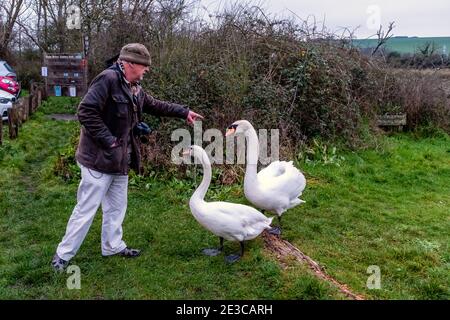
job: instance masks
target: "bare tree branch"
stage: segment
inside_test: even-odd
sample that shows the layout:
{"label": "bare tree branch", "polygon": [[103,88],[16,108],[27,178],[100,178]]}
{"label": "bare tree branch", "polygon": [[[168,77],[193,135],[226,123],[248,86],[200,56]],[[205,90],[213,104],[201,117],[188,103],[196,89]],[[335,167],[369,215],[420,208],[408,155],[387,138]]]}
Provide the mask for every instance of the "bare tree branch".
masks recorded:
{"label": "bare tree branch", "polygon": [[393,21],[389,23],[388,28],[386,32],[383,31],[382,26],[381,24],[380,27],[376,34],[378,38],[377,46],[373,50],[371,55],[374,56],[379,49],[391,38],[392,38],[393,34],[391,34],[391,33],[394,28],[394,23]]}

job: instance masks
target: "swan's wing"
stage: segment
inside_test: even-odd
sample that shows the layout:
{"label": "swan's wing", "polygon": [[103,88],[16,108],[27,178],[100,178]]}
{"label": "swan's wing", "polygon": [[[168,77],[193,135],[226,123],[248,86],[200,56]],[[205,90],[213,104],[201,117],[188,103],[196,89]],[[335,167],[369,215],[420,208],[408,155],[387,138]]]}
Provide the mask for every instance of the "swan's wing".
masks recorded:
{"label": "swan's wing", "polygon": [[270,165],[258,172],[257,176],[259,180],[264,180],[279,176],[285,172],[285,167],[282,162],[278,161],[273,161]]}
{"label": "swan's wing", "polygon": [[236,204],[228,203],[221,202],[221,208],[222,212],[229,214],[231,209],[233,213],[231,214],[235,220],[239,223],[240,228],[239,230],[242,235],[244,240],[250,240],[256,237],[262,233],[265,229],[269,229],[273,218],[269,218],[264,215],[260,212],[252,207],[240,204]]}
{"label": "swan's wing", "polygon": [[226,202],[211,202],[206,205],[211,209],[216,213],[236,220],[240,220],[243,226],[253,223],[258,222],[266,222],[270,219],[263,214],[261,212],[250,206],[245,205]]}
{"label": "swan's wing", "polygon": [[233,233],[233,234],[241,232],[246,229],[246,233],[251,233],[257,230],[260,232],[271,224],[272,218],[268,218],[260,212],[252,207],[244,205],[225,202],[210,202],[205,206],[208,211],[209,220],[208,225],[219,228],[227,232]]}
{"label": "swan's wing", "polygon": [[[258,173],[258,181],[262,189],[266,192],[272,193],[274,194],[283,193],[288,195],[290,199],[298,197],[301,195],[306,186],[306,180],[303,174],[293,165],[292,161],[288,162],[282,161],[278,161],[273,168],[270,169],[261,176]],[[264,169],[265,170],[272,166],[271,165]],[[269,176],[269,172],[273,174]]]}

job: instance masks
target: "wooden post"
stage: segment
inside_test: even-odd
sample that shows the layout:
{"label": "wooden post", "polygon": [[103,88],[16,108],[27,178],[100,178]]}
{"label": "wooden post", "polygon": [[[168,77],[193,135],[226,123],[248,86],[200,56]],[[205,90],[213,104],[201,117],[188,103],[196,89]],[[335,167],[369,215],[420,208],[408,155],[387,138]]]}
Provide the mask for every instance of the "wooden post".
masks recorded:
{"label": "wooden post", "polygon": [[31,106],[30,108],[32,113],[34,113],[36,109],[35,105],[36,101],[36,92],[35,90],[32,96],[30,96],[31,102]]}
{"label": "wooden post", "polygon": [[17,120],[18,126],[20,126],[22,122],[22,116],[20,100],[18,101],[17,101],[14,107],[16,109],[17,115]]}
{"label": "wooden post", "polygon": [[9,109],[8,110],[8,116],[9,132],[9,136],[11,140],[17,138],[18,136],[18,125],[17,112],[16,107],[14,107]]}
{"label": "wooden post", "polygon": [[33,82],[30,86],[30,93],[33,94],[34,94],[34,93],[36,89],[36,87],[37,87],[35,82]]}
{"label": "wooden post", "polygon": [[21,123],[20,124],[20,120],[17,107],[14,107],[10,109],[13,110],[14,110],[14,138],[16,138],[18,137],[19,127]]}
{"label": "wooden post", "polygon": [[21,124],[27,121],[27,115],[26,108],[27,110],[25,103],[23,99],[21,99],[19,103],[20,116],[20,120]]}
{"label": "wooden post", "polygon": [[29,109],[29,98],[28,96],[24,98],[23,97],[23,102],[22,104],[24,109],[25,117],[25,121],[27,121],[28,120],[30,116]]}
{"label": "wooden post", "polygon": [[47,99],[49,95],[49,94],[46,87],[42,87],[43,95],[43,99],[46,100],[47,100]]}
{"label": "wooden post", "polygon": [[37,103],[38,107],[41,105],[42,101],[42,91],[41,87],[40,87],[37,93]]}
{"label": "wooden post", "polygon": [[46,87],[43,87],[44,97],[45,100],[47,100],[49,96],[49,95],[48,91]]}
{"label": "wooden post", "polygon": [[15,110],[16,121],[17,127],[20,127],[21,125],[21,119],[20,104],[16,103],[14,107],[13,107]]}
{"label": "wooden post", "polygon": [[28,106],[29,112],[28,110],[29,115],[32,115],[33,113],[33,108],[32,104],[33,98],[33,94],[30,94],[28,97]]}

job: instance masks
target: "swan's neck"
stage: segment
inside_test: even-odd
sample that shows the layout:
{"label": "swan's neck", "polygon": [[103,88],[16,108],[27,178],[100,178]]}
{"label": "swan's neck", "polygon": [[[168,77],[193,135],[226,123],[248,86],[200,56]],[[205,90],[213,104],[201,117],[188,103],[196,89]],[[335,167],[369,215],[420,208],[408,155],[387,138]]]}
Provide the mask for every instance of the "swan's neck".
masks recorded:
{"label": "swan's neck", "polygon": [[204,201],[204,198],[209,187],[211,180],[211,166],[209,163],[205,163],[203,159],[201,159],[201,161],[203,169],[203,178],[201,183],[192,196],[192,200],[197,201]]}
{"label": "swan's neck", "polygon": [[256,132],[253,127],[246,131],[247,150],[247,154],[246,159],[247,157],[246,171],[244,181],[244,183],[249,183],[256,182],[257,174],[257,167],[259,155],[259,141]]}

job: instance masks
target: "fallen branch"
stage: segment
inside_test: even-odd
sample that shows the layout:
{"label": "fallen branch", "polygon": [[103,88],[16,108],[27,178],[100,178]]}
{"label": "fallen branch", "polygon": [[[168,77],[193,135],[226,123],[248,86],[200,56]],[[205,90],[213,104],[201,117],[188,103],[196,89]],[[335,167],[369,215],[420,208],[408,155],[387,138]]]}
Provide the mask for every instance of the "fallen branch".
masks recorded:
{"label": "fallen branch", "polygon": [[337,287],[344,295],[352,299],[357,300],[364,300],[364,297],[351,292],[347,285],[342,284],[327,274],[318,263],[302,252],[297,248],[287,241],[281,239],[274,235],[264,232],[263,237],[265,243],[265,247],[275,254],[276,254],[278,259],[287,257],[288,256],[294,256],[296,260],[304,264],[307,264],[310,269],[314,272],[315,276],[321,279],[331,283]]}

